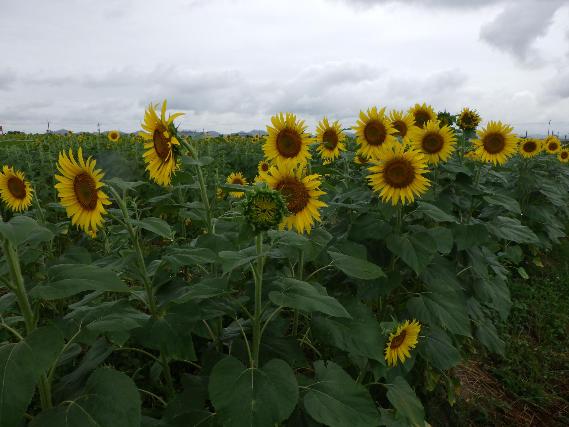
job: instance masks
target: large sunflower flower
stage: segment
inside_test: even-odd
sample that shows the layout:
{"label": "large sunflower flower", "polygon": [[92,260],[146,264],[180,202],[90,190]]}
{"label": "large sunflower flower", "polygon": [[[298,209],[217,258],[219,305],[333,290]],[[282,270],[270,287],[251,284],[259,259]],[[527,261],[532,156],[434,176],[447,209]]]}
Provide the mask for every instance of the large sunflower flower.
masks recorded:
{"label": "large sunflower flower", "polygon": [[391,122],[392,127],[395,128],[396,132],[393,136],[400,138],[406,144],[410,144],[410,137],[413,130],[417,128],[413,115],[409,112],[405,113],[402,111],[392,110],[389,117]]}
{"label": "large sunflower flower", "polygon": [[266,141],[263,146],[263,150],[267,159],[279,166],[295,167],[298,164],[305,164],[307,159],[311,158],[308,148],[311,142],[311,138],[306,132],[306,126],[303,120],[297,120],[296,115],[291,113],[280,113],[270,118],[273,126],[267,126],[268,135]]}
{"label": "large sunflower flower", "polygon": [[501,122],[490,121],[484,129],[477,131],[478,139],[472,141],[475,147],[476,153],[483,162],[491,162],[494,164],[504,164],[510,156],[514,154],[517,149],[517,139],[516,135],[512,133],[512,127]]}
{"label": "large sunflower flower", "polygon": [[318,143],[317,150],[324,161],[330,162],[339,157],[341,151],[345,151],[346,148],[344,143],[345,135],[342,129],[342,127],[339,121],[335,121],[331,124],[325,116],[318,124],[316,130],[316,142]]}
{"label": "large sunflower flower", "polygon": [[409,350],[415,348],[417,343],[421,326],[418,322],[414,320],[410,323],[408,319],[402,324],[398,325],[396,331],[390,334],[385,350],[385,359],[389,366],[394,366],[399,362],[404,363],[406,359],[411,357]]}
{"label": "large sunflower flower", "polygon": [[465,106],[459,115],[457,123],[460,129],[464,131],[472,131],[476,129],[480,123],[481,119],[480,115],[475,110],[471,110]]}
{"label": "large sunflower flower", "polygon": [[518,150],[521,156],[526,158],[530,158],[536,156],[541,152],[543,148],[542,141],[534,138],[527,138],[520,141]]}
{"label": "large sunflower flower", "polygon": [[158,116],[154,106],[151,104],[145,112],[144,121],[141,126],[144,130],[139,133],[145,140],[144,146],[145,152],[143,156],[151,178],[159,185],[166,186],[170,184],[172,175],[178,167],[177,162],[177,149],[179,142],[176,136],[176,131],[173,123],[174,119],[184,114],[182,113],[176,113],[166,118],[166,111],[167,103],[165,100],[162,105],[160,117]]}
{"label": "large sunflower flower", "polygon": [[108,132],[107,136],[109,141],[114,142],[118,142],[120,138],[120,132],[116,130],[112,130]]}
{"label": "large sunflower flower", "polygon": [[557,137],[553,135],[549,135],[544,141],[544,147],[547,153],[552,154],[557,154],[561,149],[561,145],[560,141]]}
{"label": "large sunflower flower", "polygon": [[16,170],[8,166],[4,166],[2,172],[0,172],[0,197],[12,212],[21,212],[28,209],[32,202],[33,189],[28,181],[26,180],[23,172]]}
{"label": "large sunflower flower", "polygon": [[377,107],[371,107],[365,113],[361,110],[356,126],[352,128],[356,131],[357,138],[356,141],[360,147],[358,151],[363,155],[369,158],[378,158],[384,149],[397,142],[395,137],[396,129],[392,126],[390,121],[385,114],[385,108],[378,110]]}
{"label": "large sunflower flower", "polygon": [[413,114],[415,125],[421,128],[429,121],[437,121],[437,114],[432,106],[428,105],[425,102],[421,105],[417,103],[409,109],[409,113]]}
{"label": "large sunflower flower", "polygon": [[[234,172],[229,175],[226,180],[227,185],[228,184],[232,184],[246,186],[247,184],[247,180],[243,175],[241,172]],[[239,198],[243,197],[245,193],[244,192],[236,191],[232,191],[228,193],[230,194],[229,195],[234,198]]]}
{"label": "large sunflower flower", "polygon": [[95,169],[96,161],[90,157],[84,161],[82,149],[80,146],[76,160],[71,148],[68,155],[64,152],[60,152],[57,167],[60,175],[54,175],[58,182],[55,186],[58,192],[60,203],[65,209],[73,224],[82,229],[90,235],[93,236],[104,221],[103,216],[107,212],[104,206],[111,204],[107,196],[101,189],[104,185],[101,180],[104,175],[100,169]]}
{"label": "large sunflower flower", "polygon": [[304,176],[303,172],[303,168],[279,167],[272,166],[266,178],[266,181],[270,187],[281,192],[285,199],[289,213],[284,219],[281,224],[281,228],[294,229],[299,233],[305,232],[310,233],[315,221],[320,221],[320,216],[319,209],[327,205],[318,198],[325,193],[319,189],[321,183],[319,174]]}
{"label": "large sunflower flower", "polygon": [[376,165],[369,167],[371,173],[368,178],[373,189],[379,194],[383,201],[390,201],[395,206],[400,202],[404,204],[414,201],[415,196],[419,196],[426,192],[431,183],[424,175],[428,172],[426,158],[419,152],[415,150],[406,150],[400,144],[389,150],[386,150]]}
{"label": "large sunflower flower", "polygon": [[449,126],[444,126],[440,127],[438,122],[432,121],[428,121],[423,128],[416,127],[411,135],[412,143],[415,149],[424,154],[428,162],[432,164],[437,164],[441,161],[446,161],[455,149],[456,139],[452,130]]}
{"label": "large sunflower flower", "polygon": [[563,163],[568,163],[569,161],[569,149],[566,148],[562,148],[558,154],[557,156],[559,161]]}

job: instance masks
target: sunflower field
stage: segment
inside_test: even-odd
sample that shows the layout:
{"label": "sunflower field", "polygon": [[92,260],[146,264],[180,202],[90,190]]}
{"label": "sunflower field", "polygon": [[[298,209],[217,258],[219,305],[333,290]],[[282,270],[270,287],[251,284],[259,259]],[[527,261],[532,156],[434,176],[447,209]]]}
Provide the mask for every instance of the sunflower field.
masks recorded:
{"label": "sunflower field", "polygon": [[263,135],[190,138],[178,130],[180,113],[168,114],[166,102],[145,109],[140,133],[13,135],[0,136],[0,254],[0,427],[20,427],[307,426],[358,427],[439,425],[423,403],[433,394],[442,395],[453,406],[461,385],[453,369],[475,348],[502,355],[506,346],[495,325],[507,321],[512,304],[508,285],[513,278],[529,279],[527,265],[535,265],[564,238],[569,217],[569,149],[553,135],[544,140],[517,137],[509,125],[491,120],[482,125],[478,112],[465,108],[460,114],[438,113],[427,104],[417,104],[406,112],[374,107],[361,111],[357,123],[341,123],[324,117],[312,131],[293,113],[276,114]]}

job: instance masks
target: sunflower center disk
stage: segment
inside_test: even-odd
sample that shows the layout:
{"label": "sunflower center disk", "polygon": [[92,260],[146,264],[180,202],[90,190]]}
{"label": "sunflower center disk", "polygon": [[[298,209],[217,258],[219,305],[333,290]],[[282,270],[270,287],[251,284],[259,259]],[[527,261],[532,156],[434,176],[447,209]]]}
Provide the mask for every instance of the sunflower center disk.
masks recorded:
{"label": "sunflower center disk", "polygon": [[378,146],[384,143],[387,136],[387,131],[385,127],[381,122],[377,121],[371,121],[367,123],[364,129],[364,136],[369,145]]}
{"label": "sunflower center disk", "polygon": [[253,211],[254,209],[256,220],[267,223],[272,222],[276,213],[276,205],[274,201],[270,199],[261,198],[254,204]]}
{"label": "sunflower center disk", "polygon": [[395,349],[399,347],[403,343],[405,339],[407,334],[406,330],[402,330],[397,336],[392,339],[390,346],[391,349]]}
{"label": "sunflower center disk", "polygon": [[165,129],[156,129],[153,134],[153,140],[154,148],[159,158],[163,160],[167,160],[170,155],[170,139],[164,136]]}
{"label": "sunflower center disk", "polygon": [[537,148],[537,146],[535,142],[531,141],[527,142],[523,145],[523,147],[524,151],[530,153],[534,152]]}
{"label": "sunflower center disk", "polygon": [[74,180],[74,191],[77,199],[80,205],[85,209],[89,210],[93,210],[96,208],[98,199],[96,184],[94,180],[91,176],[86,173],[81,174],[76,176]]}
{"label": "sunflower center disk", "polygon": [[276,143],[278,152],[284,157],[288,158],[292,158],[297,156],[301,150],[302,146],[302,140],[300,136],[296,131],[289,129],[284,129],[277,134]]}
{"label": "sunflower center disk", "polygon": [[413,166],[408,160],[402,159],[395,159],[387,162],[384,168],[384,179],[389,186],[396,188],[403,188],[408,186],[414,181],[415,173]]}
{"label": "sunflower center disk", "polygon": [[263,163],[261,166],[261,170],[264,172],[267,172],[269,169],[269,165],[267,163]]}
{"label": "sunflower center disk", "polygon": [[392,123],[392,125],[396,130],[397,131],[395,135],[401,137],[405,137],[407,133],[407,125],[402,121],[397,120]]}
{"label": "sunflower center disk", "polygon": [[24,182],[20,179],[16,177],[12,177],[8,180],[7,185],[9,190],[12,195],[17,199],[24,199],[26,196],[26,188]]}
{"label": "sunflower center disk", "polygon": [[440,152],[444,145],[444,140],[442,136],[437,133],[431,132],[426,134],[423,138],[422,143],[422,148],[426,153],[433,154]]}
{"label": "sunflower center disk", "polygon": [[561,154],[561,158],[564,159],[568,158],[569,157],[569,153],[565,152],[562,152]]}
{"label": "sunflower center disk", "polygon": [[303,183],[296,179],[292,178],[289,178],[282,181],[277,185],[276,189],[280,191],[286,199],[288,209],[293,215],[303,210],[308,204],[310,197],[309,193]]}
{"label": "sunflower center disk", "polygon": [[500,153],[504,149],[505,145],[505,140],[504,136],[498,133],[491,133],[486,136],[483,141],[483,145],[485,149],[488,153],[493,154]]}
{"label": "sunflower center disk", "polygon": [[331,150],[335,149],[338,144],[338,137],[337,133],[333,130],[331,129],[327,129],[323,134],[322,138],[324,147],[329,150]]}
{"label": "sunflower center disk", "polygon": [[556,143],[550,143],[548,146],[548,147],[550,151],[554,151],[557,150],[558,147]]}
{"label": "sunflower center disk", "polygon": [[232,184],[239,185],[244,185],[244,183],[242,179],[238,178],[234,178],[233,177]]}
{"label": "sunflower center disk", "polygon": [[417,126],[421,127],[421,128],[431,119],[430,114],[424,111],[417,111],[414,116]]}

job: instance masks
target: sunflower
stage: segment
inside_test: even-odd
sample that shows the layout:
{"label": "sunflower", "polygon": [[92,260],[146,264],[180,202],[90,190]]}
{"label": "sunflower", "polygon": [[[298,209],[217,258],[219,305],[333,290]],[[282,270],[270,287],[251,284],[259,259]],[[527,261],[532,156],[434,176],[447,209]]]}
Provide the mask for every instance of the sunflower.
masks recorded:
{"label": "sunflower", "polygon": [[341,151],[345,151],[346,148],[344,143],[345,135],[342,130],[342,127],[339,121],[335,121],[331,124],[325,116],[318,124],[316,130],[316,141],[318,145],[316,149],[326,164],[327,164],[339,157]]}
{"label": "sunflower", "polygon": [[431,183],[424,175],[428,172],[426,158],[419,152],[415,150],[406,150],[400,144],[391,148],[390,150],[386,150],[376,165],[369,167],[369,171],[373,173],[367,177],[373,189],[379,194],[383,201],[391,201],[392,205],[397,205],[400,200],[402,204],[414,201],[415,196],[419,196],[426,192]]}
{"label": "sunflower", "polygon": [[476,129],[481,122],[481,118],[479,114],[475,110],[471,110],[465,106],[459,115],[457,124],[461,130],[466,131],[472,131]]}
{"label": "sunflower", "polygon": [[452,130],[449,126],[439,126],[439,122],[432,121],[428,121],[423,128],[416,128],[411,135],[412,143],[415,149],[423,153],[428,163],[437,164],[441,161],[446,161],[455,149],[456,139]]}
{"label": "sunflower", "polygon": [[466,151],[468,152],[464,153],[464,157],[474,161],[479,161],[480,159],[477,154],[475,150],[470,150],[472,151]]}
{"label": "sunflower", "polygon": [[389,118],[391,122],[392,127],[395,128],[396,132],[393,136],[400,138],[406,144],[410,143],[410,136],[413,130],[416,129],[415,123],[413,115],[409,112],[405,113],[403,111],[393,110],[390,114]]}
{"label": "sunflower", "polygon": [[424,103],[421,105],[417,103],[408,110],[413,116],[416,126],[422,128],[429,121],[437,121],[437,114],[433,108],[433,107]]}
{"label": "sunflower", "polygon": [[16,170],[8,166],[4,166],[2,172],[0,172],[0,197],[12,212],[21,212],[26,210],[30,207],[32,200],[33,190],[29,182],[26,180],[23,172]]}
{"label": "sunflower", "polygon": [[384,149],[397,142],[395,137],[396,129],[392,126],[390,121],[385,114],[385,108],[378,110],[376,106],[368,109],[366,113],[361,110],[356,126],[352,128],[356,131],[357,138],[356,141],[360,147],[358,151],[365,156],[369,158],[375,158],[379,157]]}
{"label": "sunflower", "polygon": [[289,113],[280,113],[270,118],[273,126],[267,126],[268,135],[263,147],[266,159],[279,166],[285,166],[294,167],[298,164],[305,164],[311,157],[308,148],[311,142],[311,138],[306,132],[306,126],[303,120],[297,120],[296,115]]}
{"label": "sunflower", "polygon": [[267,161],[263,160],[258,163],[258,171],[259,175],[264,175],[268,172],[270,168],[270,164]]}
{"label": "sunflower", "polygon": [[568,163],[569,161],[569,150],[568,148],[564,148],[562,149],[561,149],[557,156],[559,161],[563,163]]}
{"label": "sunflower", "polygon": [[158,185],[166,186],[170,184],[172,175],[178,167],[177,162],[177,149],[179,142],[176,136],[176,130],[173,123],[174,119],[184,114],[182,113],[176,113],[170,116],[166,120],[166,112],[167,102],[163,101],[160,117],[156,113],[155,107],[151,104],[145,112],[144,121],[141,128],[145,129],[138,134],[145,139],[144,147],[145,151],[144,155],[144,160],[147,165],[145,169],[149,171],[151,179],[155,181]]}
{"label": "sunflower", "polygon": [[116,130],[112,130],[108,132],[107,136],[109,141],[114,142],[118,142],[120,138],[120,132]]}
{"label": "sunflower", "polygon": [[368,164],[370,160],[369,160],[368,156],[365,155],[359,150],[355,152],[354,161],[356,164],[363,165]]}
{"label": "sunflower", "polygon": [[252,228],[256,232],[266,231],[277,226],[281,223],[287,212],[285,201],[281,192],[277,191],[266,186],[260,187],[254,188],[246,197],[243,210],[244,216],[247,222]]}
{"label": "sunflower", "polygon": [[[247,180],[243,175],[241,172],[235,172],[233,173],[232,173],[227,177],[226,182],[228,184],[240,185],[245,186],[247,185]],[[229,195],[234,198],[241,198],[243,197],[245,193],[240,191],[232,191],[228,193],[230,194]]]}
{"label": "sunflower", "polygon": [[483,162],[491,162],[494,164],[504,164],[510,156],[514,154],[517,148],[517,139],[516,135],[512,133],[513,128],[500,122],[490,121],[484,129],[477,131],[478,139],[472,141],[475,147],[476,153]]}
{"label": "sunflower", "polygon": [[557,154],[561,149],[561,145],[560,141],[557,137],[553,135],[549,135],[544,141],[544,147],[547,153],[552,154]]}
{"label": "sunflower", "polygon": [[521,156],[526,157],[524,158],[529,158],[533,157],[537,155],[541,152],[543,148],[542,141],[532,138],[527,138],[520,141],[518,150]]}
{"label": "sunflower", "polygon": [[59,182],[54,186],[57,190],[61,205],[66,209],[67,215],[71,218],[72,224],[76,225],[92,236],[103,223],[103,215],[107,213],[104,205],[111,204],[107,196],[101,189],[104,185],[101,180],[104,175],[100,169],[95,169],[96,161],[90,157],[84,161],[82,149],[80,146],[76,160],[70,148],[68,156],[64,151],[59,154],[57,169],[61,175],[55,175],[55,179]]}
{"label": "sunflower", "polygon": [[281,192],[285,199],[288,210],[288,214],[281,223],[281,228],[294,229],[299,233],[305,232],[310,233],[315,221],[320,221],[320,216],[319,209],[327,204],[319,200],[320,196],[326,194],[319,188],[321,184],[320,176],[316,174],[305,176],[303,172],[303,168],[297,168],[272,166],[266,178],[266,181],[270,187]]}
{"label": "sunflower", "polygon": [[395,332],[391,332],[385,350],[385,359],[390,367],[396,366],[399,358],[400,363],[404,363],[406,359],[411,357],[409,350],[415,348],[418,341],[421,325],[415,319],[411,322],[408,320],[398,326]]}

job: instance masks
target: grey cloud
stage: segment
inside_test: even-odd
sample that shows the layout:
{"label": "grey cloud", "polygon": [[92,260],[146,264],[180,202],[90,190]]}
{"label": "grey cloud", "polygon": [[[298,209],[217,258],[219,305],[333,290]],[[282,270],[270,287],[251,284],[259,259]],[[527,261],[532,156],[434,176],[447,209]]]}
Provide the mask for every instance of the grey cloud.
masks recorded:
{"label": "grey cloud", "polygon": [[0,70],[0,90],[6,90],[10,89],[17,79],[16,74],[10,69],[2,69],[4,70]]}
{"label": "grey cloud", "polygon": [[371,7],[386,4],[397,4],[395,3],[410,5],[415,5],[427,8],[437,7],[435,8],[467,8],[471,9],[501,3],[506,0],[334,0],[336,1],[340,1],[358,8],[364,7]]}

